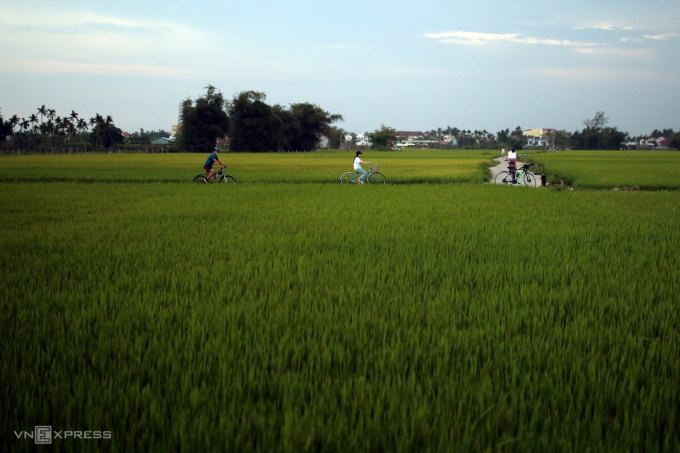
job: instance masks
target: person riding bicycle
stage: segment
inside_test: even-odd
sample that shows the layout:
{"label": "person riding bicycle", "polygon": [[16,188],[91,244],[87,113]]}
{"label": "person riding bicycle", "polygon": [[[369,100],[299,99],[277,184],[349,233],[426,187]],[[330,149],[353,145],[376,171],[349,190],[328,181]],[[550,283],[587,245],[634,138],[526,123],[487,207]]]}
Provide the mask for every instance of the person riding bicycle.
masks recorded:
{"label": "person riding bicycle", "polygon": [[218,173],[214,170],[213,166],[215,162],[222,167],[226,167],[219,159],[217,154],[219,149],[215,146],[213,150],[208,157],[203,167],[207,174],[206,176],[206,180],[212,183],[214,176]]}
{"label": "person riding bicycle", "polygon": [[515,180],[516,170],[516,164],[517,154],[514,147],[512,147],[508,152],[505,160],[508,162],[508,169],[512,175],[513,179],[513,181]]}
{"label": "person riding bicycle", "polygon": [[361,151],[357,151],[353,166],[355,172],[360,174],[358,181],[363,184],[365,180],[368,175],[368,172],[362,168],[361,164],[371,164],[371,162],[366,162],[362,161],[360,156],[364,155]]}

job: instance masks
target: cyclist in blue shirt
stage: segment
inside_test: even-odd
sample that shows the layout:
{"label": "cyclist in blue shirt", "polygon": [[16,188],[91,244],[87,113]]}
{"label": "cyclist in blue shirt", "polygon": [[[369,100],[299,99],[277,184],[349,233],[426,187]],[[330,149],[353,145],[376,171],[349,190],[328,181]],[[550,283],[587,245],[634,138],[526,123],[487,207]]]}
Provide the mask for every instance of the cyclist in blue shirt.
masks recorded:
{"label": "cyclist in blue shirt", "polygon": [[226,166],[219,160],[217,153],[218,153],[218,147],[214,147],[213,151],[208,157],[204,165],[204,169],[207,174],[206,179],[210,182],[212,182],[214,177],[217,172],[212,168],[215,162],[222,167]]}

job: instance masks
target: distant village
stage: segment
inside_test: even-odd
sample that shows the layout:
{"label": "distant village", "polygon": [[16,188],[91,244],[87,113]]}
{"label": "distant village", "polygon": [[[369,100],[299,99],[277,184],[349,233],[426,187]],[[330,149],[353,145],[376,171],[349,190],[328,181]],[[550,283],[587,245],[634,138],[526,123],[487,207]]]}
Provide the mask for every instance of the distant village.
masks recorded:
{"label": "distant village", "polygon": [[[398,150],[405,149],[456,148],[460,146],[485,148],[498,145],[496,135],[487,133],[464,135],[466,143],[460,144],[458,138],[452,134],[440,134],[435,131],[396,131],[396,140],[390,147]],[[556,147],[551,142],[551,133],[556,130],[552,128],[531,128],[522,130],[523,148],[532,149],[552,149]],[[621,149],[631,150],[640,149],[656,149],[669,147],[668,138],[661,136],[638,138],[636,140],[621,142]],[[367,132],[357,133],[358,134],[348,133],[344,136],[345,147],[349,149],[363,149],[371,147],[371,133]],[[325,149],[329,147],[329,139],[323,134],[320,138],[319,148]]]}

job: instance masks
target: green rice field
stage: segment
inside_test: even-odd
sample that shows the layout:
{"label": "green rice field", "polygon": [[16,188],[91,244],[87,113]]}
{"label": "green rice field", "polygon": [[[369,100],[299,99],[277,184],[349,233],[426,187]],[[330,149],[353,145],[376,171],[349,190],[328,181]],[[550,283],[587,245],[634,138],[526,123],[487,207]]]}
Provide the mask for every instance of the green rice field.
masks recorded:
{"label": "green rice field", "polygon": [[607,188],[636,187],[649,190],[680,189],[680,152],[676,151],[564,151],[566,152],[530,154],[530,160],[542,164],[546,172],[559,179],[563,179],[569,184],[579,188]]}
{"label": "green rice field", "polygon": [[[188,182],[202,170],[207,154],[134,154],[40,155],[0,156],[0,181],[22,181],[35,180],[47,182],[64,181],[99,182]],[[351,171],[354,157],[354,151],[331,151],[307,153],[277,153],[267,154],[223,153],[219,157],[239,183],[337,183],[342,172]],[[390,183],[441,183],[482,182],[488,178],[484,164],[492,157],[493,151],[408,151],[392,152],[366,151],[363,159],[379,165],[381,171]]]}
{"label": "green rice field", "polygon": [[[272,155],[221,155],[240,184],[215,186],[190,184],[206,156],[171,155],[28,156],[0,157],[0,368],[0,451],[33,451],[40,446],[16,434],[46,425],[56,430],[110,431],[111,439],[53,439],[55,451],[517,451],[677,451],[680,432],[680,282],[680,191],[551,190],[473,183],[488,155],[428,152],[408,154],[370,152],[364,156],[381,164],[387,177],[403,183],[380,186],[343,186],[330,181],[352,164],[345,153],[314,153],[304,156]],[[42,180],[19,172],[37,168]]]}

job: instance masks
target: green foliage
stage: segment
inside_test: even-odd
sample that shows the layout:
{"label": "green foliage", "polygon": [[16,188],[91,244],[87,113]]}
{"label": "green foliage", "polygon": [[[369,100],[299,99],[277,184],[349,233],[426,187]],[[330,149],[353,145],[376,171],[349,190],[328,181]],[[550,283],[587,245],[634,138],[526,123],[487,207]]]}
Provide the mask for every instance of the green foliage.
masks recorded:
{"label": "green foliage", "polygon": [[93,146],[98,148],[102,147],[108,149],[115,144],[123,143],[123,138],[122,131],[116,127],[111,116],[104,118],[99,114],[96,114],[95,118],[93,118],[93,122],[94,126],[90,135],[90,140]]}
{"label": "green foliage", "polygon": [[211,152],[216,143],[217,139],[225,137],[229,131],[230,123],[226,110],[226,103],[221,93],[216,90],[214,86],[209,85],[204,96],[198,98],[195,103],[188,99],[183,102],[180,121],[181,125],[181,136],[177,143],[180,150],[190,152]]}
{"label": "green foliage", "polygon": [[677,149],[680,150],[680,132],[679,132],[670,136],[668,143],[669,143],[669,146]]}
{"label": "green foliage", "polygon": [[518,150],[522,149],[525,141],[522,128],[518,125],[512,132],[510,136],[510,147]]}
{"label": "green foliage", "polygon": [[395,129],[384,125],[381,125],[380,129],[377,130],[370,134],[371,147],[376,149],[383,148],[390,146],[395,143],[397,138]]}
{"label": "green foliage", "polygon": [[325,132],[325,133],[329,140],[329,145],[327,146],[331,149],[340,149],[345,143],[345,139],[346,131],[341,128],[329,126]]}
{"label": "green foliage", "polygon": [[[234,96],[229,108],[229,115],[231,120],[230,147],[231,152],[266,152],[276,150],[281,142],[282,120],[269,105],[264,102],[266,96],[263,92],[246,91]],[[294,119],[286,117],[290,122],[286,124],[286,129],[293,129],[297,127],[294,123]]]}
{"label": "green foliage", "polygon": [[9,122],[5,121],[1,114],[0,117],[0,141],[4,141],[6,137],[12,135],[13,133],[12,128],[12,124]]}
{"label": "green foliage", "polygon": [[318,144],[320,135],[328,130],[331,124],[336,121],[342,120],[342,116],[337,114],[333,115],[310,103],[299,103],[290,105],[290,113],[295,119],[298,127],[290,130],[291,134],[287,140],[291,150],[311,151],[315,149]]}
{"label": "green foliage", "polygon": [[572,147],[576,149],[587,150],[597,149],[610,150],[620,149],[622,144],[626,139],[627,134],[618,130],[617,128],[606,127],[601,129],[585,128],[580,132],[576,131],[572,136]]}
{"label": "green foliage", "polygon": [[287,109],[279,105],[272,107],[263,102],[267,98],[263,92],[247,91],[235,96],[230,107],[230,115],[232,119],[232,129],[230,134],[231,146],[231,151],[251,151],[262,152],[282,150],[287,151],[312,151],[317,147],[320,135],[329,130],[331,123],[342,120],[342,116],[328,113],[317,106],[309,103],[301,103],[293,104]]}
{"label": "green foliage", "polygon": [[[680,192],[562,192],[475,185],[392,185],[373,187],[307,184],[238,184],[229,188],[180,184],[150,184],[0,183],[0,215],[0,308],[3,345],[0,349],[0,423],[7,428],[0,440],[1,451],[31,450],[32,440],[17,440],[10,432],[48,423],[56,429],[109,429],[114,439],[86,444],[87,449],[122,451],[671,451],[676,448],[680,409],[678,346],[680,239]],[[55,440],[55,449],[77,448],[89,441]]]}
{"label": "green foliage", "polygon": [[506,147],[507,148],[510,142],[510,130],[506,128],[506,129],[498,131],[496,135],[496,140],[498,144],[502,147]]}
{"label": "green foliage", "polygon": [[172,135],[170,133],[164,130],[160,130],[156,131],[153,130],[147,131],[141,128],[140,131],[132,133],[129,140],[129,143],[134,144],[150,144],[154,140],[160,138],[168,138]]}
{"label": "green foliage", "polygon": [[554,149],[565,149],[570,146],[571,140],[571,136],[569,132],[564,130],[554,130],[549,133],[550,146]]}

